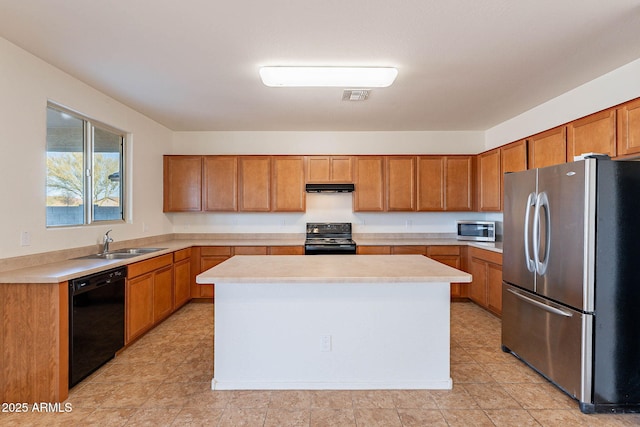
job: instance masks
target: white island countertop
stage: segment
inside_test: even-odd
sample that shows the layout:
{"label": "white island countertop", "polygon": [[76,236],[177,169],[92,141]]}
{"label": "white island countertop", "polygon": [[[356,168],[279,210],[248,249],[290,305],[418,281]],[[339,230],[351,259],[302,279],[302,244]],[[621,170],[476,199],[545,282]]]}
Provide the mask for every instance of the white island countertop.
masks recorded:
{"label": "white island countertop", "polygon": [[198,275],[196,279],[198,284],[225,283],[376,283],[439,282],[471,282],[471,275],[443,264],[421,255],[321,255],[309,256],[287,255],[245,255],[233,257]]}

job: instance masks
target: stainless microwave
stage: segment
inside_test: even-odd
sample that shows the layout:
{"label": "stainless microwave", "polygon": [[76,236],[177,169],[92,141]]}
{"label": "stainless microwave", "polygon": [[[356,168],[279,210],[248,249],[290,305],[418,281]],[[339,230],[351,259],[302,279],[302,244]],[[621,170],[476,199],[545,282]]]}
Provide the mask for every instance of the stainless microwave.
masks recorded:
{"label": "stainless microwave", "polygon": [[457,240],[468,240],[477,241],[494,242],[496,239],[496,224],[492,221],[457,221]]}

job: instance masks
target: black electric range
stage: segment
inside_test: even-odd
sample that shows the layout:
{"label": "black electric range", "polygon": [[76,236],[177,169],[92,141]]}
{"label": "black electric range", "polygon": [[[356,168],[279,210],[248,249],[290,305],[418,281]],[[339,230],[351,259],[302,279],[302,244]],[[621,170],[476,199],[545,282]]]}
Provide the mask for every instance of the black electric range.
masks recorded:
{"label": "black electric range", "polygon": [[338,254],[356,254],[356,244],[352,238],[352,223],[307,223],[306,228],[305,255]]}

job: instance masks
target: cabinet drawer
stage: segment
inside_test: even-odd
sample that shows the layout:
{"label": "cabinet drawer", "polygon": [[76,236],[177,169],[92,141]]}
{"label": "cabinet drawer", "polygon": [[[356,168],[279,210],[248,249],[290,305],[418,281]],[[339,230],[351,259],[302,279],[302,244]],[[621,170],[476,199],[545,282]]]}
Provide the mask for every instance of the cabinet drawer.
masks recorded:
{"label": "cabinet drawer", "polygon": [[200,252],[202,256],[220,255],[224,255],[231,256],[231,247],[225,246],[209,246],[205,247],[200,247]]}
{"label": "cabinet drawer", "polygon": [[429,256],[434,255],[460,255],[461,251],[460,246],[444,246],[437,245],[435,246],[428,246],[427,253]]}
{"label": "cabinet drawer", "polygon": [[172,265],[173,261],[173,254],[168,254],[160,256],[128,265],[128,278],[133,278],[152,271],[159,269],[163,267]]}
{"label": "cabinet drawer", "polygon": [[397,246],[393,246],[392,251],[393,254],[417,254],[421,255],[426,254],[426,250],[427,250],[426,246],[416,245],[399,245]]}
{"label": "cabinet drawer", "polygon": [[304,255],[304,246],[273,246],[269,248],[269,255]]}
{"label": "cabinet drawer", "polygon": [[234,248],[234,255],[267,255],[267,246],[239,246]]}
{"label": "cabinet drawer", "polygon": [[185,249],[174,252],[174,262],[177,262],[191,257],[191,248],[187,248]]}
{"label": "cabinet drawer", "polygon": [[391,254],[391,246],[357,246],[356,250],[357,254],[370,255],[377,255],[375,254],[387,255]]}
{"label": "cabinet drawer", "polygon": [[489,262],[500,265],[502,265],[502,255],[501,253],[485,250],[473,247],[469,247],[469,254],[470,258],[477,258]]}

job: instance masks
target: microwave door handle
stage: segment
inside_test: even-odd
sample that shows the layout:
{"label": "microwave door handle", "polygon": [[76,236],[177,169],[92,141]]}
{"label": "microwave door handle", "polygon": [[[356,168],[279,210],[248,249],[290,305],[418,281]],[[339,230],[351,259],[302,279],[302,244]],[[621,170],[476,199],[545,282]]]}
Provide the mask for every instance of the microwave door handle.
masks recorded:
{"label": "microwave door handle", "polygon": [[525,261],[527,269],[531,272],[535,272],[535,261],[532,259],[529,248],[530,248],[529,236],[530,226],[530,217],[531,211],[536,204],[536,200],[535,193],[531,192],[528,197],[525,212],[524,225],[523,229],[524,235],[524,249]]}

